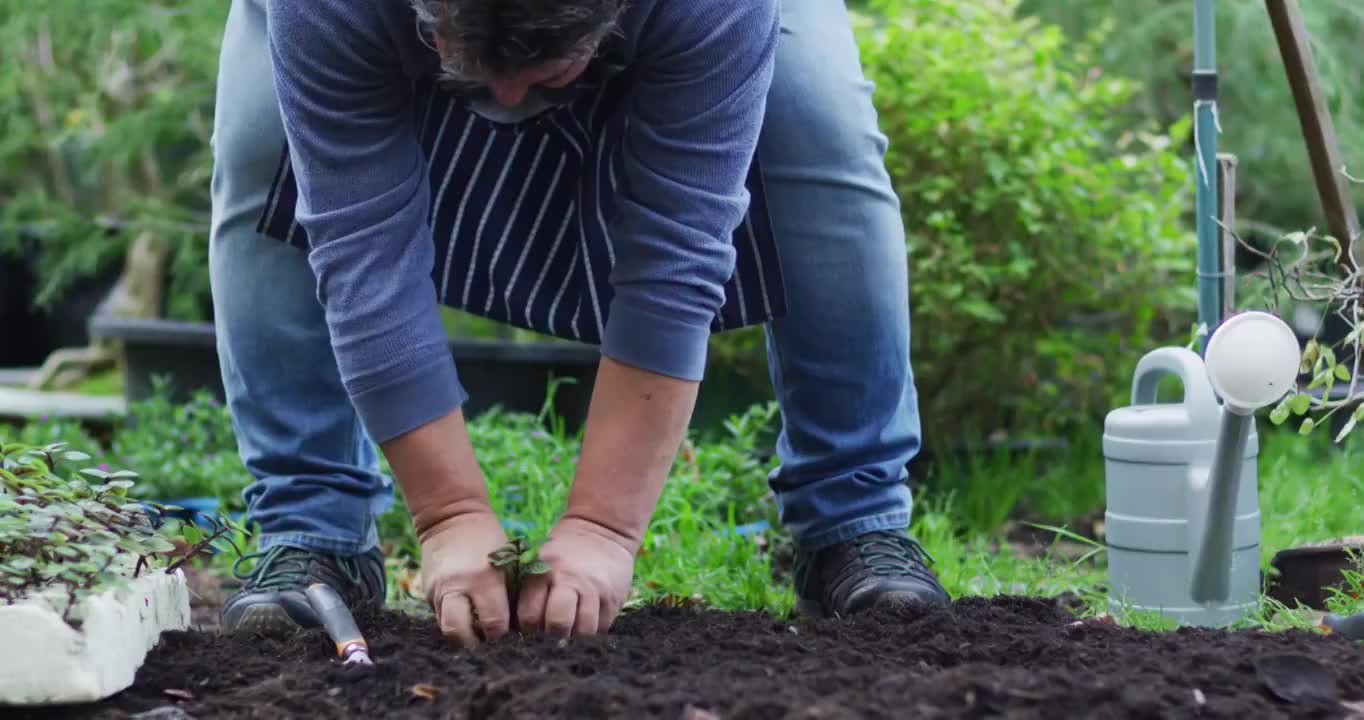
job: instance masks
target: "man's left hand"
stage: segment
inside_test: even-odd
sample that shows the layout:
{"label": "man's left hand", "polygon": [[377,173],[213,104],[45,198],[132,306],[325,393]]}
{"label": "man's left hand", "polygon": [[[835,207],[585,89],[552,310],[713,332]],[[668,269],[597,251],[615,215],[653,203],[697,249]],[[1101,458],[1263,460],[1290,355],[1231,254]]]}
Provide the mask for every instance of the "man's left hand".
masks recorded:
{"label": "man's left hand", "polygon": [[520,631],[528,634],[540,632],[563,636],[582,636],[608,632],[630,593],[635,557],[626,540],[607,528],[585,519],[566,517],[557,524],[538,555],[550,568],[548,573],[527,577],[517,607],[517,621]]}

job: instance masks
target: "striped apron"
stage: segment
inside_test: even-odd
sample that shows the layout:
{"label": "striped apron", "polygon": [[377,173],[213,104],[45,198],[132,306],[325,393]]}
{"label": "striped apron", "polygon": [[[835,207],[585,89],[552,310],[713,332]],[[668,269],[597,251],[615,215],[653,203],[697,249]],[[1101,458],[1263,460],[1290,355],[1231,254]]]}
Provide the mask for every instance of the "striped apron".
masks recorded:
{"label": "striped apron", "polygon": [[[621,166],[630,73],[626,71],[596,80],[573,100],[518,123],[497,122],[476,111],[469,100],[442,90],[433,77],[417,82],[414,107],[421,146],[428,160],[432,204],[429,217],[435,249],[434,281],[440,303],[472,314],[563,339],[599,345],[613,292],[609,280],[615,254],[610,233]],[[736,270],[724,286],[725,300],[712,325],[713,333],[756,325],[786,314],[786,302],[777,249],[767,211],[759,161],[756,155],[745,184],[751,195],[749,210],[731,237],[736,253]],[[286,145],[257,231],[305,250],[309,239],[295,217],[297,189]]]}

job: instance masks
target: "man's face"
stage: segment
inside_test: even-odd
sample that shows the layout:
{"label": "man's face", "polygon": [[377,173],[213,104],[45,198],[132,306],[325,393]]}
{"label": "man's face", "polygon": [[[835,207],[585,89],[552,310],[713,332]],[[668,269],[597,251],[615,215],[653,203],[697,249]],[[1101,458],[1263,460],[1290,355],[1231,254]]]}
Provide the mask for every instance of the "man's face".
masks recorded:
{"label": "man's face", "polygon": [[[535,88],[563,88],[582,76],[590,61],[590,54],[586,53],[580,57],[546,62],[508,74],[494,76],[488,79],[486,84],[494,99],[501,105],[511,108],[518,107]],[[443,39],[436,36],[436,49],[443,57],[446,53],[446,47]]]}

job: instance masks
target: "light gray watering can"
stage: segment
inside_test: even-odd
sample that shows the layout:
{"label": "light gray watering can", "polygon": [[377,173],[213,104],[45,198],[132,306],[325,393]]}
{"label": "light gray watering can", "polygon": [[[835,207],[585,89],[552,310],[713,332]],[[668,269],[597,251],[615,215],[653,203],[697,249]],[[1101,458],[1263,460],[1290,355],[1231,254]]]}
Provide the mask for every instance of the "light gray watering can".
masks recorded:
{"label": "light gray watering can", "polygon": [[[1227,319],[1209,339],[1204,358],[1185,348],[1166,346],[1143,356],[1134,374],[1131,406],[1112,410],[1105,420],[1104,447],[1107,502],[1105,525],[1110,585],[1110,613],[1125,609],[1157,612],[1183,625],[1224,626],[1240,620],[1256,607],[1260,595],[1259,521],[1257,486],[1258,441],[1253,414],[1294,389],[1301,354],[1296,335],[1282,320],[1268,313],[1246,312]],[[1157,388],[1162,378],[1173,375],[1182,380],[1183,397],[1180,403],[1157,403]]]}

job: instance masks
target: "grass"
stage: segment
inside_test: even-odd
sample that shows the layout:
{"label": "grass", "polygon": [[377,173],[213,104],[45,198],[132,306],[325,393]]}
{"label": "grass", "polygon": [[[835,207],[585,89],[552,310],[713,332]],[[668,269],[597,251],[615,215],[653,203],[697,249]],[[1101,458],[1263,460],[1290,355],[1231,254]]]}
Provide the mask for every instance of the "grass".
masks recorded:
{"label": "grass", "polygon": [[[960,461],[945,461],[917,481],[913,531],[927,549],[946,588],[955,596],[1074,594],[1087,615],[1106,612],[1104,549],[1070,521],[1092,515],[1103,505],[1103,461],[1098,431],[1075,439],[1069,452],[980,453]],[[728,420],[722,438],[697,438],[684,445],[656,511],[636,567],[635,591],[630,603],[695,603],[722,609],[757,609],[783,615],[795,605],[789,582],[792,548],[765,480],[777,462],[765,452],[776,417],[775,405],[758,405]],[[143,475],[142,487],[163,500],[189,496],[216,496],[228,510],[242,510],[241,491],[250,479],[236,457],[227,411],[203,394],[184,406],[155,400],[135,406],[131,426],[120,429],[106,447],[73,423],[36,418],[20,427],[0,428],[0,438],[32,443],[62,440],[97,457],[103,454]],[[1364,501],[1358,444],[1333,449],[1325,438],[1305,438],[1261,424],[1262,566],[1283,548],[1359,532],[1358,513]],[[515,530],[535,538],[546,533],[564,506],[577,459],[578,440],[547,416],[491,412],[473,420],[469,425],[498,512]],[[413,604],[418,546],[399,495],[395,508],[379,520],[392,571],[391,600]],[[1089,550],[1077,560],[1055,553],[1038,556],[1011,552],[1000,527],[1021,521],[1056,527],[1071,546]],[[1247,625],[1272,629],[1315,626],[1318,614],[1266,600]],[[1153,630],[1171,627],[1163,617],[1122,611],[1114,613],[1120,622]],[[1353,589],[1332,601],[1333,612],[1363,611],[1358,575]],[[225,572],[234,558],[220,554],[212,561]]]}

